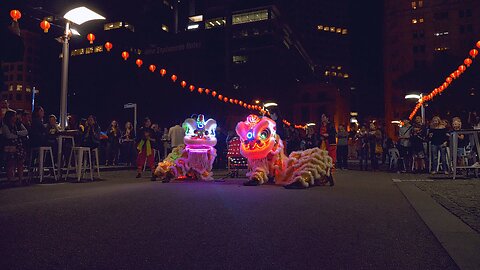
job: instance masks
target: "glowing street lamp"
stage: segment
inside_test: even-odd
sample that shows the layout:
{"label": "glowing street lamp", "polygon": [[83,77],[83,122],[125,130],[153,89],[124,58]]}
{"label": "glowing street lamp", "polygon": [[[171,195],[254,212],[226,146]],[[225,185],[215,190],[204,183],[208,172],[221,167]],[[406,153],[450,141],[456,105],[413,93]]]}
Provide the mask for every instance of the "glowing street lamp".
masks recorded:
{"label": "glowing street lamp", "polygon": [[82,7],[75,8],[69,11],[63,16],[66,21],[66,25],[64,35],[62,39],[63,46],[62,53],[62,66],[61,89],[60,114],[60,125],[62,129],[65,129],[67,122],[67,104],[68,82],[68,72],[69,50],[69,39],[71,34],[80,35],[76,30],[70,28],[70,24],[73,23],[79,25],[92,20],[103,20],[106,18],[87,8],[82,6]]}
{"label": "glowing street lamp", "polygon": [[[421,93],[419,94],[407,94],[405,97],[405,99],[412,99],[417,100],[417,103],[421,101],[423,97],[423,94]],[[422,101],[421,106],[421,112],[422,124],[425,124],[425,108]]]}
{"label": "glowing street lamp", "polygon": [[312,122],[306,124],[307,127],[316,126],[316,124]]}
{"label": "glowing street lamp", "polygon": [[266,108],[278,106],[278,104],[273,102],[267,102],[269,103],[265,103],[264,106]]}

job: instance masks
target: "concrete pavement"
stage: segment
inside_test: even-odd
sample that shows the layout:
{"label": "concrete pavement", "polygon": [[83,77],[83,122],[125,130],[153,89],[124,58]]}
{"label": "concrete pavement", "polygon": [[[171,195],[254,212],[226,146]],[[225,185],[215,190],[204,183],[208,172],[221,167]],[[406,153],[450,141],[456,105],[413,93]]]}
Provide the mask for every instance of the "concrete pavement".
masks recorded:
{"label": "concrete pavement", "polygon": [[240,180],[230,180],[220,183],[169,183],[151,182],[146,178],[140,180],[134,179],[135,172],[103,172],[105,180],[91,183],[66,183],[0,190],[0,269],[228,269],[457,269],[456,265],[392,181],[392,174],[344,171],[336,173],[336,187],[318,187],[307,190],[286,190],[277,186],[243,187]]}

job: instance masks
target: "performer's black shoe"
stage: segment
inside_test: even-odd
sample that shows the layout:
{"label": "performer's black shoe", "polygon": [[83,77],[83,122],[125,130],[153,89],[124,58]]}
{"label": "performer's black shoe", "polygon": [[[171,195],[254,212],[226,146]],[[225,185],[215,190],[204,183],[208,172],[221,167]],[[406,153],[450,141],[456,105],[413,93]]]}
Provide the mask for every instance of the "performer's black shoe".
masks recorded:
{"label": "performer's black shoe", "polygon": [[308,188],[304,186],[301,182],[297,181],[293,183],[288,185],[284,186],[285,189],[304,189]]}
{"label": "performer's black shoe", "polygon": [[141,178],[141,173],[137,173],[136,178]]}
{"label": "performer's black shoe", "polygon": [[244,186],[256,186],[260,185],[260,181],[255,179],[250,180],[243,183]]}
{"label": "performer's black shoe", "polygon": [[327,177],[328,181],[330,186],[334,186],[334,181],[333,176],[330,172],[330,176]]}

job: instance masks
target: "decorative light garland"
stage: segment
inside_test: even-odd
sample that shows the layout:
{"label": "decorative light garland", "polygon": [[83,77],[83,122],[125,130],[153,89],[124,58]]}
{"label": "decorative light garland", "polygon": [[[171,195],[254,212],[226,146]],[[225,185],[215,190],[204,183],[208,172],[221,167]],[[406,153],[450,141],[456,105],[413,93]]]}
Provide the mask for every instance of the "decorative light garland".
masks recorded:
{"label": "decorative light garland", "polygon": [[454,80],[459,78],[473,62],[473,61],[478,54],[479,53],[478,49],[480,49],[480,41],[478,41],[475,46],[477,46],[469,51],[470,58],[468,57],[464,60],[462,65],[459,66],[456,70],[451,73],[439,87],[435,88],[428,94],[424,96],[420,99],[411,113],[408,119],[412,120],[415,115],[425,102],[432,100],[436,96],[440,94],[447,89]]}

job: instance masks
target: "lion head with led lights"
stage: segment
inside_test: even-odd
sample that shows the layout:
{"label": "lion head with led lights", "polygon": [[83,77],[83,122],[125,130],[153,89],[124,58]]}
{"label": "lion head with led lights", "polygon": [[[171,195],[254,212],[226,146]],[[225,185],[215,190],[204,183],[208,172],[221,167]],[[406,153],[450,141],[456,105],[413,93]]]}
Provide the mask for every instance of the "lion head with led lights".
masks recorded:
{"label": "lion head with led lights", "polygon": [[211,119],[205,120],[204,115],[200,114],[195,118],[189,118],[184,121],[183,126],[185,130],[184,143],[191,148],[203,148],[214,147],[217,142],[215,131],[217,124],[215,120]]}
{"label": "lion head with led lights", "polygon": [[249,115],[246,121],[239,122],[236,127],[236,131],[240,138],[241,142],[240,151],[242,155],[248,159],[261,159],[266,157],[274,148],[277,142],[276,133],[276,123],[272,120],[266,117],[259,117],[255,115]]}

